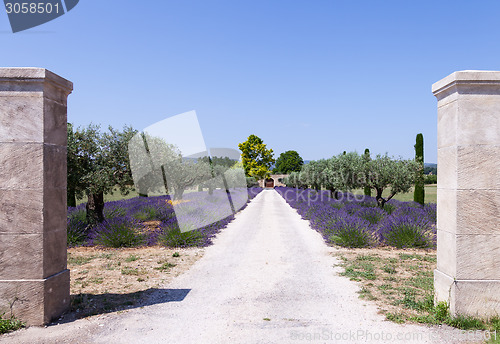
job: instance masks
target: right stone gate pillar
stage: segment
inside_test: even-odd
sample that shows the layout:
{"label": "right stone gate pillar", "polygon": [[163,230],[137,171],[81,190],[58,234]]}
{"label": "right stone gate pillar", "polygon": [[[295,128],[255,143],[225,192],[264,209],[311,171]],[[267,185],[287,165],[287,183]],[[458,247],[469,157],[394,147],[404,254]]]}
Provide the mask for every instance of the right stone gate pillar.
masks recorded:
{"label": "right stone gate pillar", "polygon": [[437,302],[445,301],[449,304],[451,313],[487,317],[500,314],[500,71],[457,71],[432,85],[432,90],[438,101],[438,176],[437,199],[437,268],[434,273],[435,295]]}

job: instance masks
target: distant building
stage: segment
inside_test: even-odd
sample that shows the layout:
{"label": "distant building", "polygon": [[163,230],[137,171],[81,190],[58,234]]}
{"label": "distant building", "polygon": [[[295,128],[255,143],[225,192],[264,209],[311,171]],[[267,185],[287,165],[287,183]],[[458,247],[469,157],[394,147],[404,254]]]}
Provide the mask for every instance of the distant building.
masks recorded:
{"label": "distant building", "polygon": [[283,179],[289,175],[285,174],[275,174],[266,179],[262,179],[258,181],[260,187],[264,187],[273,188],[277,186],[285,186],[284,182],[283,184]]}

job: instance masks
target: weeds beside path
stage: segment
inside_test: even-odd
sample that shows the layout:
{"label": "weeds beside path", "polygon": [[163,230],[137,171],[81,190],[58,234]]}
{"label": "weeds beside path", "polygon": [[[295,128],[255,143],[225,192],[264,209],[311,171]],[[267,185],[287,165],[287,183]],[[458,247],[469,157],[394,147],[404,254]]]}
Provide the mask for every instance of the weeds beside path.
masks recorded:
{"label": "weeds beside path", "polygon": [[[476,335],[487,339],[491,337],[491,343],[500,343],[500,318],[495,317],[487,321],[472,317],[461,316],[453,317],[448,314],[448,310],[445,304],[434,306],[434,288],[433,273],[436,266],[436,250],[412,249],[397,249],[385,247],[383,248],[356,249],[338,248],[335,254],[341,261],[339,265],[344,269],[342,275],[360,283],[359,297],[366,300],[374,301],[383,315],[389,320],[398,323],[416,323],[436,325],[446,324],[467,331],[486,331]],[[493,340],[496,334],[497,340]]]}

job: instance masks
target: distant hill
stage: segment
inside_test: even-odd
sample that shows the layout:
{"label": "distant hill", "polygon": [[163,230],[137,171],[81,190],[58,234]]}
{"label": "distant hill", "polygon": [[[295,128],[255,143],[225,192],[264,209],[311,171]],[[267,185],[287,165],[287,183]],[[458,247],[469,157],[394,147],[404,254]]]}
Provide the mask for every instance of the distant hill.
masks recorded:
{"label": "distant hill", "polygon": [[437,164],[433,163],[424,163],[424,174],[429,175],[427,174],[437,175]]}

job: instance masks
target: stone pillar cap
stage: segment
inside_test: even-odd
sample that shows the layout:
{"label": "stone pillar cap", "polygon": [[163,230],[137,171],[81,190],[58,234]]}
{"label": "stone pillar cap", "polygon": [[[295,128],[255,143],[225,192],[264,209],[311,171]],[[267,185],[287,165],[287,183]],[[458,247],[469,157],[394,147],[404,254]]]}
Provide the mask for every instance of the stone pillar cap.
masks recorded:
{"label": "stone pillar cap", "polygon": [[28,67],[5,67],[0,69],[0,83],[7,81],[18,80],[16,81],[23,80],[27,82],[34,81],[32,82],[38,82],[44,80],[48,81],[56,85],[60,88],[67,90],[70,94],[73,89],[73,83],[44,68]]}
{"label": "stone pillar cap", "polygon": [[451,86],[462,83],[463,84],[500,84],[500,72],[498,71],[467,70],[462,71],[457,71],[438,81],[432,85],[432,91],[434,95],[436,95]]}

